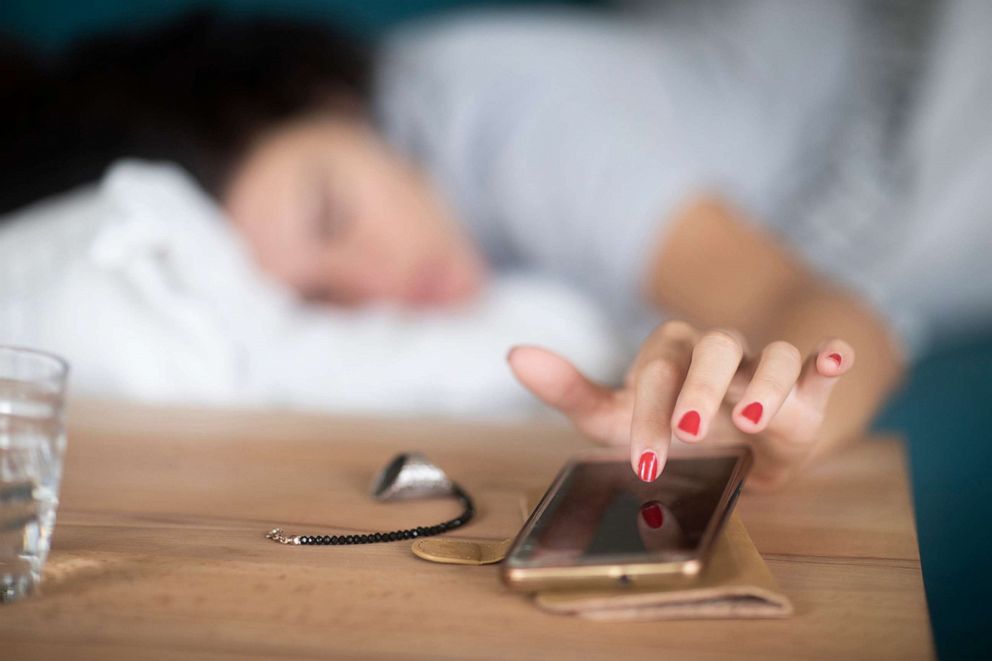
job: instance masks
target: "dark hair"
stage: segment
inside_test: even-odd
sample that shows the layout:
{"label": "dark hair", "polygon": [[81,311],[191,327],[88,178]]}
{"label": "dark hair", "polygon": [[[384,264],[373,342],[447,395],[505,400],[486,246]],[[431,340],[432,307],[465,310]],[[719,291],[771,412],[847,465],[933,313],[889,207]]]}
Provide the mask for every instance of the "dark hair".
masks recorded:
{"label": "dark hair", "polygon": [[0,214],[47,195],[97,179],[112,160],[124,156],[176,161],[190,171],[210,193],[220,195],[226,177],[255,137],[274,125],[317,110],[352,110],[366,103],[370,77],[370,52],[354,38],[326,24],[315,25],[278,18],[233,18],[199,10],[152,29],[86,39],[47,63],[17,44],[0,42],[0,98],[4,99],[0,113]]}

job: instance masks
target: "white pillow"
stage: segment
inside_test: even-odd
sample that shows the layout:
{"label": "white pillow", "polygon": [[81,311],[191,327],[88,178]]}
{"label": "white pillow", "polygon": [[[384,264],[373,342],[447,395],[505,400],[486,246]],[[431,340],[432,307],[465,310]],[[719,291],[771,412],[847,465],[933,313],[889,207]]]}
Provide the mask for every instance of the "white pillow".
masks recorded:
{"label": "white pillow", "polygon": [[115,165],[100,184],[23,210],[0,225],[0,342],[45,348],[63,355],[71,361],[74,392],[158,402],[291,407],[331,411],[482,416],[523,414],[538,409],[532,398],[514,380],[504,360],[507,349],[515,343],[539,343],[559,350],[597,378],[616,380],[624,360],[619,336],[591,301],[559,283],[530,274],[499,274],[481,299],[456,311],[414,313],[383,305],[355,311],[304,306],[256,269],[243,243],[216,206],[182,170],[170,165],[125,161]]}

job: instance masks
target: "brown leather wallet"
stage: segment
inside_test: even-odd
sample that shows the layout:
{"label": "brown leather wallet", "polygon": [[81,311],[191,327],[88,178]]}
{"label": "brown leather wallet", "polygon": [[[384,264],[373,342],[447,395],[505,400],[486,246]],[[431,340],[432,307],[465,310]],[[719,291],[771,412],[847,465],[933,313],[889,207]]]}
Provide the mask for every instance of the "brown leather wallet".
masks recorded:
{"label": "brown leather wallet", "polygon": [[627,588],[611,590],[547,591],[534,595],[535,604],[544,610],[599,620],[638,620],[728,618],[768,618],[787,617],[793,613],[792,603],[779,590],[776,582],[754,545],[738,515],[734,512],[702,573],[692,584],[668,588]]}
{"label": "brown leather wallet", "polygon": [[[534,604],[547,611],[599,620],[624,620],[773,618],[787,617],[793,613],[792,603],[779,590],[777,583],[755,547],[736,511],[731,517],[700,576],[690,584],[663,588],[620,588],[608,590],[544,591],[533,596]],[[473,542],[468,540],[437,538],[426,538],[414,542],[412,549],[418,557],[437,562],[478,565],[500,562],[509,549],[511,539]],[[538,499],[534,494],[521,499],[521,512],[525,520]]]}

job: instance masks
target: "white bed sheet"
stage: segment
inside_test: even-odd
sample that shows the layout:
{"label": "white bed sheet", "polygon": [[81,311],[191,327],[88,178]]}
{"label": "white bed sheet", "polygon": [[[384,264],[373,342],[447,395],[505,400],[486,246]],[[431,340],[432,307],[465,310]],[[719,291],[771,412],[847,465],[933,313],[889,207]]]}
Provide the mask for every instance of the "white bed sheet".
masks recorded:
{"label": "white bed sheet", "polygon": [[125,161],[114,164],[100,184],[31,206],[0,223],[0,343],[32,346],[60,353],[71,362],[73,392],[147,401],[208,405],[276,407],[344,412],[498,417],[527,415],[541,408],[512,377],[504,358],[510,345],[534,342],[555,348],[596,377],[607,381],[617,379],[628,351],[608,319],[590,300],[560,283],[534,274],[497,275],[483,298],[459,310],[416,313],[383,305],[352,311],[304,305],[256,269],[240,239],[218,209],[182,170],[167,164]]}

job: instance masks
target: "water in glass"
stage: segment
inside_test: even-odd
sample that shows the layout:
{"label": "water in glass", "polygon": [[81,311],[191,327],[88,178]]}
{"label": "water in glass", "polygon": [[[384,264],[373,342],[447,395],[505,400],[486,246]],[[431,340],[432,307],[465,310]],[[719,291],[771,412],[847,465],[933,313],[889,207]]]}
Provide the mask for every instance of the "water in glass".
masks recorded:
{"label": "water in glass", "polygon": [[32,383],[32,376],[21,366],[12,378],[3,371],[3,360],[0,356],[0,603],[11,601],[31,592],[39,582],[54,526],[66,439],[63,420],[63,384],[59,380],[41,379]]}

